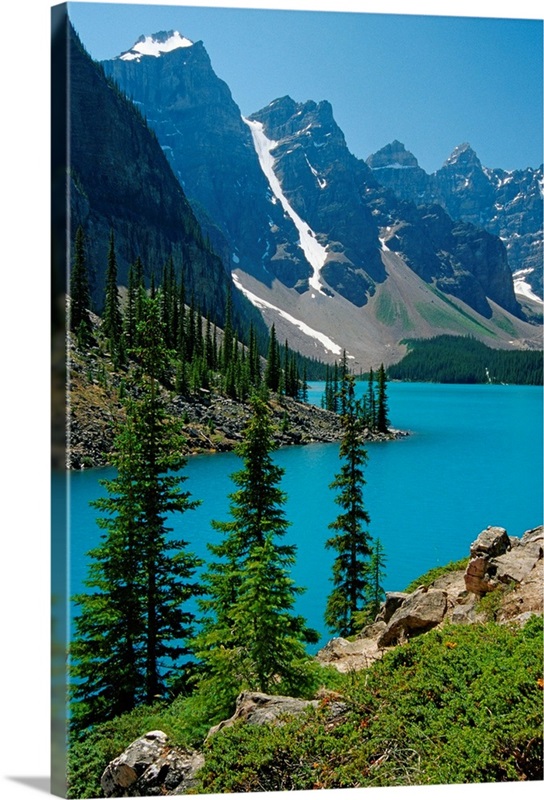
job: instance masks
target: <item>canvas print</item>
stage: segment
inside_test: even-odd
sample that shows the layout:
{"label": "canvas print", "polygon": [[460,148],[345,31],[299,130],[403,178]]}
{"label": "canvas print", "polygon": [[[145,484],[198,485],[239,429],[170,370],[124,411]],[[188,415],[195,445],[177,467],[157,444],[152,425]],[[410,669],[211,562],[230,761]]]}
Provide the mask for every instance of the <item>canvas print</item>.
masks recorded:
{"label": "canvas print", "polygon": [[52,788],[71,799],[535,781],[542,780],[542,550],[542,332],[543,312],[542,21],[144,4],[68,3],[52,7],[52,231],[53,495]]}

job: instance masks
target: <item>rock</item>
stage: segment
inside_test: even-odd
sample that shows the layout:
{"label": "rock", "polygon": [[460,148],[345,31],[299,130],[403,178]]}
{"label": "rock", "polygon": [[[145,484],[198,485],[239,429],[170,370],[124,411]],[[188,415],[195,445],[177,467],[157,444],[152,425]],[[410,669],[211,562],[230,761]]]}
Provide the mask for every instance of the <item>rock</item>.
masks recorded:
{"label": "rock", "polygon": [[480,596],[496,588],[499,584],[520,583],[526,579],[543,556],[544,535],[542,525],[525,533],[513,548],[504,528],[490,527],[483,531],[471,547],[471,558],[465,574],[465,584],[468,591]]}
{"label": "rock", "polygon": [[236,708],[232,717],[221,722],[209,730],[207,738],[226,728],[233,726],[236,722],[241,721],[254,725],[271,724],[281,724],[283,716],[296,716],[304,713],[307,709],[312,707],[316,708],[319,704],[317,700],[304,700],[287,696],[275,695],[247,691],[241,693],[236,700]]}
{"label": "rock", "polygon": [[[384,649],[378,646],[377,637],[362,637],[350,642],[340,637],[331,640],[316,655],[316,660],[323,665],[335,667],[339,672],[344,673],[368,667],[383,656]],[[385,623],[376,626],[379,631],[385,629]]]}
{"label": "rock", "polygon": [[476,604],[474,601],[455,606],[451,614],[450,620],[452,624],[465,624],[475,622],[477,614],[475,608]]}
{"label": "rock", "polygon": [[107,766],[101,778],[101,786],[105,797],[144,797],[152,795],[181,794],[194,787],[196,772],[204,765],[204,756],[198,752],[188,752],[168,746],[168,736],[163,731],[151,731],[134,742],[118,757]]}
{"label": "rock", "polygon": [[484,558],[491,558],[502,555],[511,548],[510,541],[506,531],[503,527],[490,526],[481,532],[476,541],[472,543],[470,550],[471,558],[483,557]]}
{"label": "rock", "polygon": [[377,643],[378,647],[385,647],[402,641],[414,634],[427,631],[439,624],[443,619],[446,613],[448,605],[448,594],[444,591],[432,590],[417,590],[407,598],[392,616],[386,629],[379,637]]}
{"label": "rock", "polygon": [[388,623],[393,615],[409,595],[404,592],[386,592],[386,599],[379,612],[375,621],[382,620],[387,623]]}

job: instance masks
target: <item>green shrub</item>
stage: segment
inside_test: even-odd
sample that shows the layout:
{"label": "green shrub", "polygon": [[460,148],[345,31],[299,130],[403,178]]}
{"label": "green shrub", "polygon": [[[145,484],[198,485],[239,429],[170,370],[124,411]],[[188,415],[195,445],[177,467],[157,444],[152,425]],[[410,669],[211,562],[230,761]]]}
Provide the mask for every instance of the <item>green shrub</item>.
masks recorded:
{"label": "green shrub", "polygon": [[542,779],[542,619],[535,617],[523,629],[488,623],[481,625],[452,626],[426,634],[392,651],[368,670],[342,676],[341,690],[349,707],[344,719],[336,724],[327,720],[327,707],[278,727],[235,726],[208,741],[200,790],[204,792],[235,792],[301,789],[533,780]]}
{"label": "green shrub", "polygon": [[420,586],[428,587],[440,577],[451,572],[465,570],[469,561],[469,556],[460,560],[450,562],[445,565],[432,568],[420,577],[414,580],[408,585],[404,591],[410,593],[414,591]]}

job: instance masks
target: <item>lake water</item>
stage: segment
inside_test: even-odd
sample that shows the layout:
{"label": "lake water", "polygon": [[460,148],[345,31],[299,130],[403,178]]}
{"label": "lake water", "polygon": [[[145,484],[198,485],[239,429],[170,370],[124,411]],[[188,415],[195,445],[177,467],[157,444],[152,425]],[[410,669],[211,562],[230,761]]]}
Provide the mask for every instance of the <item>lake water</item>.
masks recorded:
{"label": "lake water", "polygon": [[[542,387],[442,385],[390,383],[388,389],[391,425],[411,432],[407,438],[396,441],[369,444],[364,502],[371,519],[370,534],[381,539],[387,559],[385,590],[400,590],[428,569],[468,555],[470,544],[487,525],[503,526],[515,537],[542,522],[542,407]],[[282,487],[287,494],[286,515],[292,524],[284,541],[298,545],[294,579],[307,590],[298,600],[297,609],[322,634],[321,645],[331,638],[322,621],[326,598],[331,589],[330,576],[333,553],[324,549],[329,524],[340,511],[328,487],[340,467],[337,444],[316,444],[279,449],[274,456],[285,471]],[[202,502],[201,507],[174,518],[175,535],[189,541],[194,552],[207,559],[206,543],[217,541],[220,534],[212,529],[210,520],[228,520],[229,493],[235,489],[229,476],[241,465],[234,453],[192,456],[184,472],[189,477],[183,486]],[[105,493],[98,480],[114,475],[112,467],[70,474],[70,502],[72,525],[70,548],[71,594],[81,590],[87,567],[86,552],[99,541],[100,533],[89,501]],[[318,405],[325,385],[313,383],[309,399]],[[357,384],[362,394],[367,384]]]}

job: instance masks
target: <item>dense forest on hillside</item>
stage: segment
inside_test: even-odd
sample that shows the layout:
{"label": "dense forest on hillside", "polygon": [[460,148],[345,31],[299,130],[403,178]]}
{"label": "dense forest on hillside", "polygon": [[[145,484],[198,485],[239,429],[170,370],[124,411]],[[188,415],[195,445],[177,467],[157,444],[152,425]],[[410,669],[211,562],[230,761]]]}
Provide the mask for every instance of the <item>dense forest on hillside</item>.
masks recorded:
{"label": "dense forest on hillside", "polygon": [[471,337],[460,337],[448,335],[442,335],[428,339],[407,340],[408,353],[401,361],[387,368],[390,379],[410,381],[427,381],[440,383],[495,384],[541,385],[543,380],[543,351],[497,350],[489,347]]}

